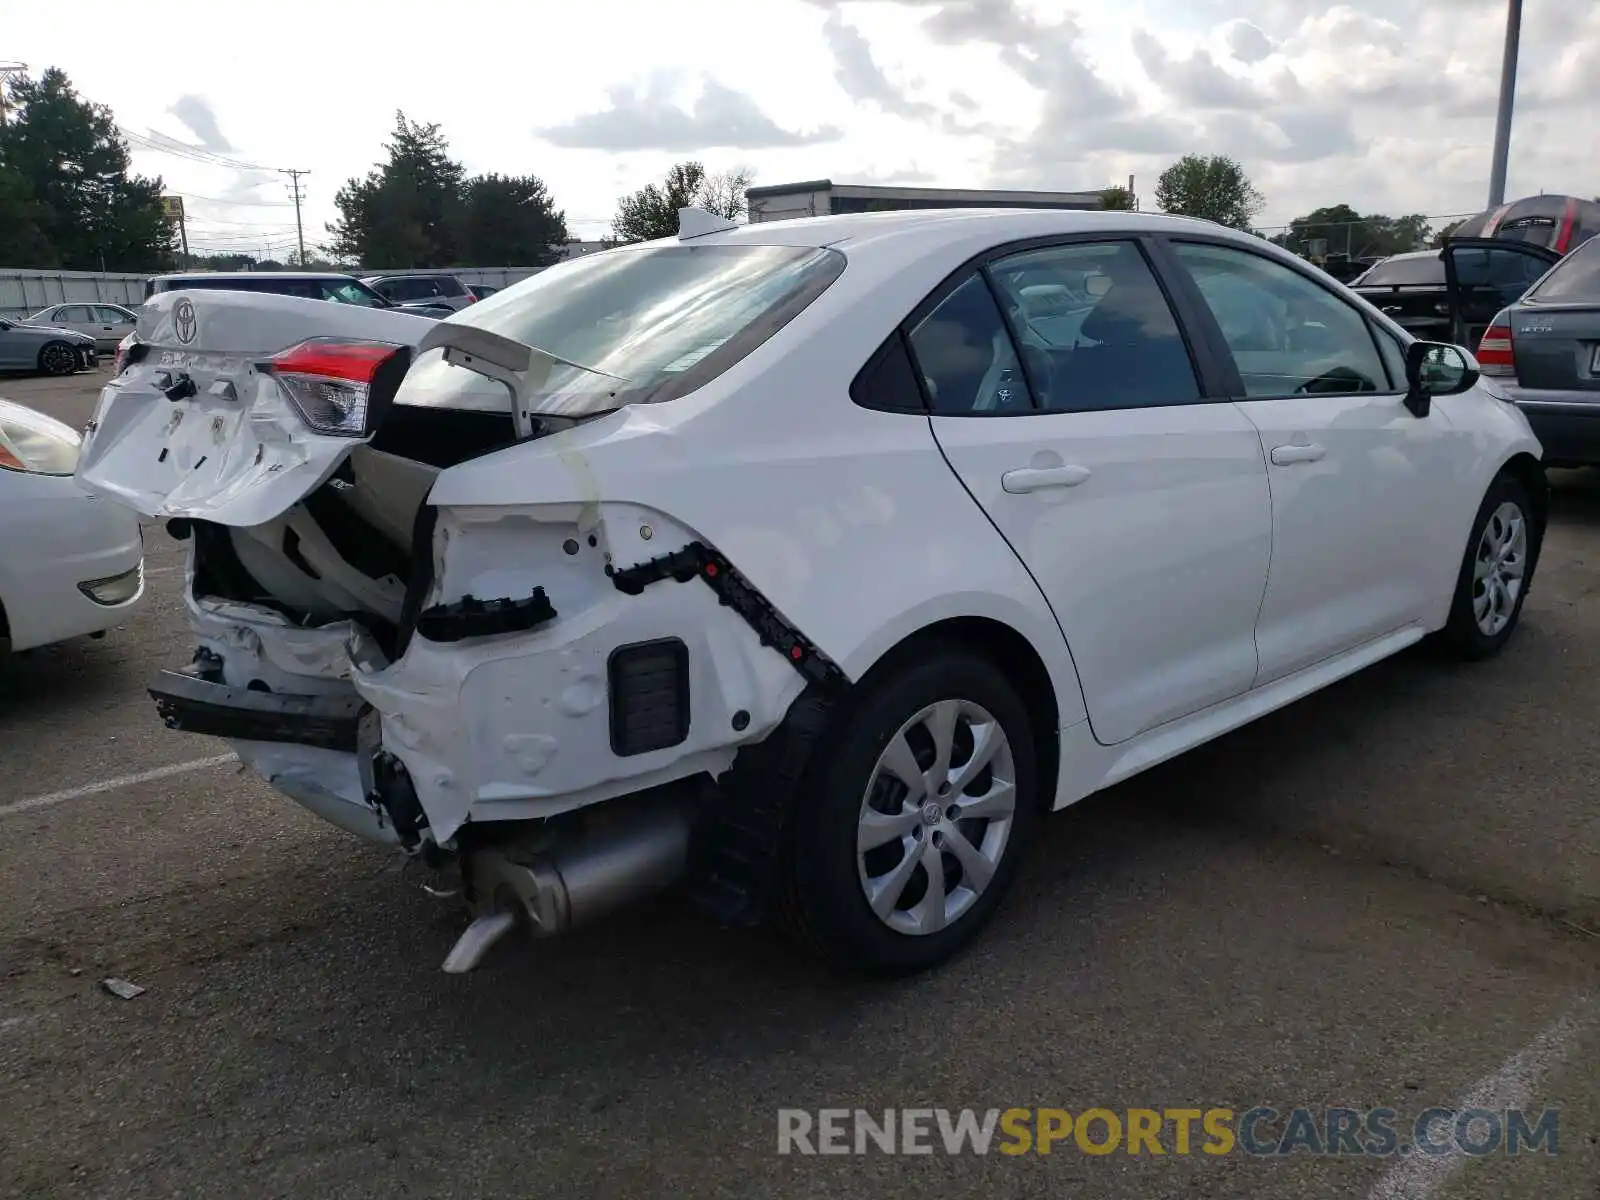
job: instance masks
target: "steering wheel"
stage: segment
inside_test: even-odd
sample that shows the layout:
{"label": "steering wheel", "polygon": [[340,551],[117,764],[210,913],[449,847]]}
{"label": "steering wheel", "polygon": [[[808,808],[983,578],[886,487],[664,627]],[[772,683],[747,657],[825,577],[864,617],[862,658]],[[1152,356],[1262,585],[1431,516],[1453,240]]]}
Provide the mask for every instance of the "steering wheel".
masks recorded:
{"label": "steering wheel", "polygon": [[1372,381],[1349,366],[1339,364],[1306,381],[1296,388],[1293,394],[1300,395],[1367,392],[1375,390]]}

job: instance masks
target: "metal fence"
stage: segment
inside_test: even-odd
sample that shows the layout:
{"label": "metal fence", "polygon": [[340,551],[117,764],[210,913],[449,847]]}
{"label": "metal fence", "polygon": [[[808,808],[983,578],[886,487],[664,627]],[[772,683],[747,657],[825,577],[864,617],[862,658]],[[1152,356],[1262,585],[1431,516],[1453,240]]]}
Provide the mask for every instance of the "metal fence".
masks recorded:
{"label": "metal fence", "polygon": [[65,302],[104,302],[134,307],[142,302],[146,274],[24,270],[0,268],[0,317],[22,318],[49,306]]}

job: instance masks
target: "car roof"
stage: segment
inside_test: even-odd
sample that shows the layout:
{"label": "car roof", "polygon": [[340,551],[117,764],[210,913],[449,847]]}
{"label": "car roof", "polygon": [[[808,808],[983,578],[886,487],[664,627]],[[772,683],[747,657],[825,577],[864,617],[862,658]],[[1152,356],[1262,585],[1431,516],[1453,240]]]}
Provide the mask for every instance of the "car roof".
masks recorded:
{"label": "car roof", "polygon": [[251,271],[198,271],[164,274],[151,277],[151,282],[182,279],[241,278],[259,278],[266,277],[280,279],[318,280],[328,279],[350,280],[356,277],[346,273],[334,272]]}
{"label": "car roof", "polygon": [[[667,238],[620,247],[603,253],[625,253],[645,247],[727,245],[831,248],[845,252],[854,262],[871,263],[873,272],[888,275],[937,261],[948,271],[969,259],[1009,243],[1085,234],[1118,237],[1141,234],[1187,234],[1232,242],[1257,253],[1304,266],[1303,261],[1263,238],[1206,220],[1168,215],[1109,210],[1007,209],[900,210],[823,216],[744,224],[687,239]],[[596,254],[570,261],[589,261]]]}
{"label": "car roof", "polygon": [[826,246],[897,237],[943,236],[959,230],[981,229],[999,241],[1060,234],[1091,233],[1101,231],[1229,233],[1251,238],[1210,221],[1167,215],[1108,210],[950,208],[841,214],[742,224],[733,229],[688,239],[701,244],[713,242]]}
{"label": "car roof", "polygon": [[374,273],[360,277],[366,281],[383,280],[416,277],[430,277],[453,276],[455,271],[448,269],[417,269],[409,270]]}
{"label": "car roof", "polygon": [[1397,253],[1378,260],[1372,265],[1379,265],[1397,261],[1422,259],[1423,258],[1439,258],[1440,251],[1436,249],[1423,250]]}

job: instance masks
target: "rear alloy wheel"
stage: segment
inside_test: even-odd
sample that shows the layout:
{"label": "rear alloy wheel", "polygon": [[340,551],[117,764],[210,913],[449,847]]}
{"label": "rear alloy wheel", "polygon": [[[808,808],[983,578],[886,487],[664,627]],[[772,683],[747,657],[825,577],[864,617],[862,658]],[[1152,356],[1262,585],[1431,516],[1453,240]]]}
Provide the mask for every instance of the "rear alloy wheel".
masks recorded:
{"label": "rear alloy wheel", "polygon": [[41,372],[48,375],[59,376],[72,374],[77,368],[78,359],[71,346],[64,342],[52,341],[42,347],[39,353],[38,364]]}
{"label": "rear alloy wheel", "polygon": [[1458,655],[1473,661],[1496,653],[1510,638],[1518,622],[1532,572],[1539,534],[1525,488],[1513,477],[1502,474],[1490,488],[1477,514],[1459,575],[1449,621],[1443,633],[1443,638]]}
{"label": "rear alloy wheel", "polygon": [[839,737],[800,792],[786,863],[784,915],[827,960],[863,973],[895,976],[929,968],[949,958],[973,937],[993,913],[1012,879],[1038,813],[1034,742],[1025,709],[1003,674],[984,660],[955,650],[936,652],[875,685],[839,720]]}

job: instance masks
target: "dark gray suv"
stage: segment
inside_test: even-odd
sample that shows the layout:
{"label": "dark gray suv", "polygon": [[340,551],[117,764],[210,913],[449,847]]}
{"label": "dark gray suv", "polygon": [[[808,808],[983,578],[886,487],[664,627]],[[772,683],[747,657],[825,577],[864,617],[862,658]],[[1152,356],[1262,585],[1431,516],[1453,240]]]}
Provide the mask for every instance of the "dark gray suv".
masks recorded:
{"label": "dark gray suv", "polygon": [[477,296],[460,279],[449,273],[429,271],[413,273],[366,276],[362,281],[395,305],[411,307],[427,306],[444,310],[444,315],[462,309],[475,302]]}

